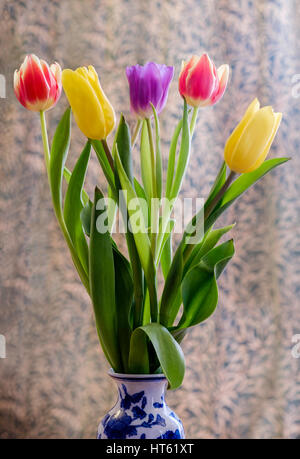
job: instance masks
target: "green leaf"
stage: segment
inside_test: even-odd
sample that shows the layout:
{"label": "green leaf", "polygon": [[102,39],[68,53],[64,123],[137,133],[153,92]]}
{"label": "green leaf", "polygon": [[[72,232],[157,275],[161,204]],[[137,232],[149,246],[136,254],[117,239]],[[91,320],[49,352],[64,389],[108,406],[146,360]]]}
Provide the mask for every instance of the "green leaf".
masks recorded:
{"label": "green leaf", "polygon": [[165,232],[163,243],[162,242],[161,256],[158,257],[161,261],[161,265],[163,274],[165,279],[166,279],[172,263],[172,231],[174,227],[175,223],[175,220],[170,220],[170,231],[169,233]]}
{"label": "green leaf", "polygon": [[169,152],[168,163],[167,173],[166,186],[166,198],[170,198],[172,186],[174,178],[175,167],[176,155],[177,146],[180,133],[182,128],[183,120],[182,118],[177,125],[174,132],[171,143]]}
{"label": "green leaf", "polygon": [[142,199],[146,200],[146,196],[145,191],[141,184],[140,184],[136,178],[134,178],[134,186],[137,196]]}
{"label": "green leaf", "polygon": [[111,166],[108,160],[103,146],[101,141],[95,140],[91,140],[91,142],[99,162],[107,181],[110,187],[111,187],[112,193],[116,200],[116,191],[114,178],[114,174],[112,170]]}
{"label": "green leaf", "polygon": [[133,298],[133,284],[132,271],[128,261],[119,251],[114,245],[113,247],[113,252],[115,275],[115,293],[116,309],[117,331],[118,338],[122,358],[123,370],[126,374],[129,371],[128,364],[131,334],[132,330],[130,324],[130,314]]}
{"label": "green leaf", "polygon": [[190,256],[186,262],[184,266],[184,270],[183,275],[184,276],[190,268],[200,263],[202,257],[212,249],[218,243],[222,236],[223,236],[233,228],[236,225],[234,224],[228,226],[207,232],[202,241],[197,245],[195,247]]}
{"label": "green leaf", "polygon": [[[158,308],[156,288],[156,273],[149,239],[146,230],[145,221],[144,224],[144,231],[134,232],[133,233],[135,243],[141,264],[144,271],[149,291],[151,308],[151,316],[153,321],[156,321],[158,312]],[[115,158],[116,166],[123,192],[126,191],[126,196],[124,195],[130,220],[137,211],[132,209],[128,205],[133,199],[137,199],[136,193],[132,185],[125,172],[116,145],[115,152]]]}
{"label": "green leaf", "polygon": [[184,244],[184,237],[176,252],[168,274],[162,296],[160,312],[160,322],[167,327],[171,327],[175,320],[182,302],[181,290],[182,280],[189,270],[198,263],[200,262],[204,255],[206,255],[215,245],[223,235],[231,229],[235,225],[231,225],[224,228],[221,228],[206,234],[201,243],[197,245],[187,261],[184,264],[184,252],[189,246]]}
{"label": "green leaf", "polygon": [[[127,230],[126,233],[126,238],[130,260],[131,261],[134,283],[134,297],[135,305],[133,317],[134,321],[134,327],[141,325],[143,312],[143,274],[138,252],[133,234]],[[115,137],[114,152],[117,150],[120,158],[125,175],[132,186],[134,182],[132,162],[132,152],[130,131],[123,115],[121,116],[117,132]],[[119,193],[122,188],[118,169],[115,167],[115,181],[118,193]],[[128,227],[128,213],[123,211],[123,219],[127,229]],[[122,200],[122,195],[118,197]]]}
{"label": "green leaf", "polygon": [[165,279],[166,279],[172,262],[172,234],[170,233],[171,234],[167,235],[166,241],[163,248],[161,258],[161,265],[164,278]]}
{"label": "green leaf", "polygon": [[[182,133],[180,149],[179,154],[175,176],[170,193],[166,196],[168,201],[171,201],[172,204],[170,205],[163,206],[162,219],[161,218],[162,223],[160,226],[157,241],[158,253],[162,253],[160,249],[164,238],[165,228],[169,221],[171,215],[172,209],[177,198],[186,169],[188,162],[190,151],[190,132],[188,118],[188,113],[186,101],[184,101],[184,108],[182,128]],[[169,162],[168,171],[168,175],[171,174],[172,166]],[[156,263],[160,260],[156,258]]]}
{"label": "green leaf", "polygon": [[75,166],[69,182],[65,198],[64,209],[64,219],[71,239],[78,256],[87,274],[88,272],[88,247],[82,227],[80,215],[83,208],[83,204],[81,198],[85,177],[90,156],[91,146],[90,142],[88,140]]}
{"label": "green leaf", "polygon": [[[120,120],[115,139],[116,144],[118,148],[119,155],[125,172],[132,185],[133,183],[133,171],[132,162],[131,145],[131,141],[130,130],[122,113],[120,119]],[[115,175],[115,180],[118,182],[119,180],[118,175]],[[120,187],[120,183],[119,182],[117,186],[118,190]]]}
{"label": "green leaf", "polygon": [[62,209],[62,180],[64,168],[69,149],[71,128],[71,110],[69,107],[63,115],[57,127],[53,140],[51,149],[49,173],[49,179],[53,204],[54,210],[61,229],[69,248],[73,262],[77,270],[81,280],[87,291],[89,294],[89,282],[87,274],[78,256],[71,239],[64,221]]}
{"label": "green leaf", "polygon": [[221,214],[240,196],[255,183],[266,174],[273,169],[278,166],[288,161],[290,158],[276,158],[267,160],[257,169],[255,171],[243,174],[236,179],[228,189],[225,193],[223,197],[215,209],[208,218],[205,223],[205,232],[210,228]]}
{"label": "green leaf", "polygon": [[211,250],[203,257],[201,261],[202,265],[215,272],[216,278],[218,278],[221,274],[228,262],[230,261],[234,254],[234,244],[232,239],[231,239],[215,247]]}
{"label": "green leaf", "polygon": [[151,316],[150,301],[149,292],[146,285],[146,281],[144,284],[145,295],[144,293],[144,298],[143,317],[142,324],[145,325],[151,322]]}
{"label": "green leaf", "polygon": [[68,185],[72,174],[72,173],[67,167],[64,167],[63,174],[64,177],[67,183]]}
{"label": "green leaf", "polygon": [[135,329],[137,327],[143,323],[143,311],[144,289],[144,277],[140,260],[138,251],[136,246],[134,237],[132,233],[128,232],[127,231],[126,236],[127,246],[132,268],[134,283],[134,314],[133,316],[134,320],[133,325]]}
{"label": "green leaf", "polygon": [[159,122],[156,110],[153,104],[152,105],[151,103],[154,116],[155,123],[156,139],[156,179],[157,191],[156,195],[160,200],[162,196],[163,175],[162,177],[162,160],[160,144],[160,133]]}
{"label": "green leaf", "polygon": [[231,225],[206,234],[202,241],[196,246],[185,263],[186,253],[190,245],[185,245],[185,239],[183,239],[174,256],[165,284],[162,297],[160,313],[160,320],[165,326],[170,327],[174,323],[182,302],[181,289],[182,280],[190,268],[199,263],[204,255],[214,247],[222,236],[228,232],[235,225]]}
{"label": "green leaf", "polygon": [[[221,214],[240,196],[263,176],[274,168],[288,161],[291,158],[278,158],[265,161],[257,170],[246,174],[242,174],[228,189],[214,210],[205,221],[204,228],[204,235],[210,229]],[[187,228],[194,227],[199,218],[200,214],[203,213],[203,209],[200,210],[192,219],[187,226]],[[181,242],[184,243],[188,234],[185,232],[182,238]],[[207,208],[207,201],[205,204],[205,208]]]}
{"label": "green leaf", "polygon": [[177,330],[172,330],[170,331],[172,335],[180,345],[186,335],[188,331],[188,329],[181,329]]}
{"label": "green leaf", "polygon": [[182,295],[184,307],[183,315],[176,329],[183,329],[197,324],[207,319],[214,311],[217,305],[218,299],[218,291],[216,279],[214,273],[206,269],[205,267],[197,265],[188,272],[183,282],[182,291]]}
{"label": "green leaf", "polygon": [[[63,175],[65,179],[67,184],[69,184],[70,178],[71,178],[72,172],[65,166],[63,171]],[[86,191],[83,188],[81,196],[82,201],[84,204],[85,206],[89,201],[89,197]]]}
{"label": "green leaf", "polygon": [[108,212],[109,232],[112,233],[114,226],[116,218],[118,206],[116,200],[115,201],[114,191],[110,188],[112,187],[108,186],[108,201],[107,208]]}
{"label": "green leaf", "polygon": [[49,175],[50,179],[50,185],[55,212],[58,218],[62,220],[62,180],[64,167],[67,157],[70,145],[71,123],[71,109],[68,108],[62,117],[57,127],[52,143],[50,159],[50,171]]}
{"label": "green leaf", "polygon": [[80,217],[83,229],[85,233],[88,237],[90,237],[91,225],[91,220],[93,203],[90,201],[89,200],[83,208],[80,214]]}
{"label": "green leaf", "polygon": [[185,369],[184,356],[181,348],[172,335],[165,327],[157,323],[153,323],[137,328],[133,333],[131,339],[129,362],[130,373],[144,373],[144,370],[147,369],[147,342],[144,336],[148,337],[153,346],[162,369],[169,382],[171,389],[175,389],[180,386],[183,380]]}
{"label": "green leaf", "polygon": [[178,330],[193,326],[202,322],[212,315],[216,308],[218,300],[218,291],[216,278],[234,254],[233,240],[230,240],[216,247],[207,253],[202,259],[200,263],[189,270],[184,279],[182,285],[182,296],[184,308],[182,316],[176,329]]}
{"label": "green leaf", "polygon": [[167,327],[172,326],[174,321],[176,317],[180,306],[176,300],[178,297],[178,292],[180,291],[182,279],[183,271],[183,244],[181,243],[176,252],[167,277],[162,295],[161,302],[159,319],[160,323]]}
{"label": "green leaf", "polygon": [[117,323],[117,312],[115,296],[115,274],[113,252],[111,240],[109,232],[99,232],[99,218],[105,218],[106,208],[98,210],[98,201],[105,198],[100,190],[96,188],[92,212],[89,257],[90,290],[94,308],[98,334],[104,352],[113,368],[117,372],[122,372],[122,367],[118,336]]}
{"label": "green leaf", "polygon": [[[142,186],[137,180],[138,179],[134,178],[134,187],[138,198],[147,202],[147,198],[144,190]],[[144,219],[146,223],[146,226],[149,227],[150,225],[150,216],[148,211],[145,210],[147,210],[143,205],[142,208]]]}
{"label": "green leaf", "polygon": [[143,120],[141,135],[140,155],[141,161],[141,168],[142,180],[144,188],[148,203],[151,203],[151,197],[153,196],[152,181],[152,171],[151,158],[150,145],[148,131],[147,124],[146,120]]}
{"label": "green leaf", "polygon": [[190,132],[188,120],[188,115],[187,104],[184,99],[184,109],[182,131],[182,135],[180,148],[176,170],[175,176],[170,195],[171,199],[175,198],[179,193],[188,162],[190,151]]}
{"label": "green leaf", "polygon": [[290,160],[290,158],[276,158],[265,161],[256,171],[243,174],[236,179],[228,189],[223,197],[221,202],[221,206],[223,206],[230,202],[231,203],[241,195],[256,182],[266,174],[273,169],[278,166]]}

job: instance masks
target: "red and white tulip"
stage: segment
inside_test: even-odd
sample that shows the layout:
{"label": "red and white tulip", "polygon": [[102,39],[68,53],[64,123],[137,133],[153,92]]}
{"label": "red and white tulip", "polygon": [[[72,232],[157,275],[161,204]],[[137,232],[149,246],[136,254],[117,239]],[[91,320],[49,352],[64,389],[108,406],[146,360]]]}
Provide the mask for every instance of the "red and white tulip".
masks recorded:
{"label": "red and white tulip", "polygon": [[60,97],[62,88],[61,77],[61,68],[59,64],[55,63],[50,66],[43,60],[32,54],[26,56],[25,60],[21,66],[19,71],[16,70],[14,74],[14,89],[16,97],[23,106],[29,110],[38,112],[39,111],[45,111],[54,106]]}
{"label": "red and white tulip", "polygon": [[216,104],[222,97],[226,89],[229,76],[229,65],[221,65],[217,70],[213,62],[205,52],[201,57],[194,56],[188,61],[183,63],[181,73],[179,79],[179,91],[182,97],[184,97],[189,105],[195,107],[203,107]]}

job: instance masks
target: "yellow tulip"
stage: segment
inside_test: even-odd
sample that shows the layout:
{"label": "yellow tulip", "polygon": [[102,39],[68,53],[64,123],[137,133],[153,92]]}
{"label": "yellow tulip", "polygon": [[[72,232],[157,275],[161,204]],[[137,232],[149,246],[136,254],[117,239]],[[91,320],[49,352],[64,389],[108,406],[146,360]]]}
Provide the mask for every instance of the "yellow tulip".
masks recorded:
{"label": "yellow tulip", "polygon": [[81,131],[90,139],[100,140],[105,139],[115,126],[115,115],[114,110],[104,93],[101,87],[98,76],[93,66],[89,66],[88,68],[84,67],[79,68],[74,71],[67,69],[63,70],[62,75],[62,85],[72,109],[76,122]]}
{"label": "yellow tulip", "polygon": [[255,98],[248,108],[243,118],[227,140],[224,153],[224,157],[227,164],[231,170],[240,173],[245,173],[253,171],[261,165],[267,156],[281,121],[282,113],[274,113],[272,107],[268,106],[261,108],[258,100]]}

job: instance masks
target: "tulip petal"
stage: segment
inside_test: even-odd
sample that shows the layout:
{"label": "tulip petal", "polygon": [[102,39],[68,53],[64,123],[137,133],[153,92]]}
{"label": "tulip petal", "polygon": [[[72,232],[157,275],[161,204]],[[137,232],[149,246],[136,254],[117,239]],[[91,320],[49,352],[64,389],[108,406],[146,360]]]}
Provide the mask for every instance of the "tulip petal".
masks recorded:
{"label": "tulip petal", "polygon": [[69,69],[65,69],[62,73],[62,81],[63,87],[73,112],[77,124],[80,129],[88,138],[97,140],[104,139],[106,135],[106,126],[103,111],[97,96],[93,88],[87,79],[86,79],[77,71],[73,71]]}
{"label": "tulip petal", "polygon": [[187,62],[182,61],[182,67],[181,72],[179,78],[179,91],[182,97],[186,97],[187,95],[187,87],[186,83],[187,77],[191,68],[195,66],[196,64],[200,59],[200,58],[196,56],[192,56],[192,58]]}
{"label": "tulip petal", "polygon": [[20,72],[26,99],[26,105],[30,110],[37,111],[44,110],[47,104],[48,99],[50,91],[50,85],[45,77],[43,69],[40,61],[37,56],[33,55],[29,55],[21,68]]}
{"label": "tulip petal", "polygon": [[54,106],[60,97],[62,89],[62,80],[61,82],[62,75],[62,71],[60,65],[57,63],[55,63],[50,66],[50,70],[53,76],[56,83],[56,87],[53,83],[53,87],[57,88],[56,89],[55,93],[53,89],[54,102]]}
{"label": "tulip petal", "polygon": [[232,166],[233,157],[237,148],[241,135],[252,118],[259,109],[260,105],[258,100],[256,97],[249,106],[246,111],[242,119],[231,134],[226,143],[224,153],[224,157],[227,164],[233,171]]}
{"label": "tulip petal", "polygon": [[149,62],[142,68],[139,80],[139,101],[140,109],[144,116],[148,118],[152,116],[152,109],[150,103],[151,102],[156,108],[162,95],[162,84],[159,69],[157,65],[153,62]]}
{"label": "tulip petal", "polygon": [[95,92],[100,102],[103,112],[105,120],[106,128],[106,137],[113,130],[116,121],[114,109],[113,108],[103,91],[100,83],[98,75],[93,66],[88,66],[88,77],[89,81]]}
{"label": "tulip petal", "polygon": [[[46,110],[55,105],[55,104],[60,96],[61,92],[61,72],[59,64],[52,64],[50,68],[47,63],[43,59],[40,62],[43,70],[44,76],[48,84],[50,89],[47,101],[44,106],[44,110]],[[52,70],[55,67],[55,75]]]}
{"label": "tulip petal", "polygon": [[52,83],[54,77],[53,76],[50,72],[50,69],[46,61],[45,61],[41,59],[40,61],[40,65],[42,69],[44,77],[46,80],[49,86],[50,87]]}
{"label": "tulip petal", "polygon": [[238,172],[244,172],[250,170],[263,156],[272,137],[276,123],[276,117],[271,107],[264,107],[257,111],[254,115],[243,132],[231,160],[231,169]]}
{"label": "tulip petal", "polygon": [[260,167],[266,158],[268,154],[277,132],[282,118],[282,113],[276,113],[275,116],[275,121],[273,131],[267,144],[265,148],[260,156],[256,161],[249,169],[245,170],[245,173],[251,172],[255,170],[259,167]]}
{"label": "tulip petal", "polygon": [[215,87],[216,79],[214,69],[214,65],[206,53],[201,56],[199,61],[195,63],[194,67],[191,67],[188,73],[186,85],[189,96],[189,98],[195,101],[199,101],[209,99],[211,96]]}
{"label": "tulip petal", "polygon": [[50,65],[50,69],[59,87],[60,86],[61,88],[62,84],[61,81],[62,75],[62,71],[60,66],[56,61],[55,63]]}
{"label": "tulip petal", "polygon": [[168,95],[169,87],[174,75],[174,66],[159,65],[161,81],[162,83],[162,95],[158,104],[157,109],[157,113],[158,115],[162,111],[165,106]]}
{"label": "tulip petal", "polygon": [[137,65],[135,66],[127,67],[126,70],[126,75],[129,83],[130,99],[131,109],[133,113],[138,113],[139,109],[139,87],[138,68],[141,67]]}
{"label": "tulip petal", "polygon": [[14,76],[14,91],[17,98],[22,104],[23,105],[24,105],[23,98],[21,93],[20,80],[20,72],[16,70],[15,69]]}
{"label": "tulip petal", "polygon": [[210,105],[214,105],[215,104],[221,99],[225,92],[227,85],[229,77],[229,66],[225,64],[218,68],[217,74],[218,78],[218,84],[210,99]]}

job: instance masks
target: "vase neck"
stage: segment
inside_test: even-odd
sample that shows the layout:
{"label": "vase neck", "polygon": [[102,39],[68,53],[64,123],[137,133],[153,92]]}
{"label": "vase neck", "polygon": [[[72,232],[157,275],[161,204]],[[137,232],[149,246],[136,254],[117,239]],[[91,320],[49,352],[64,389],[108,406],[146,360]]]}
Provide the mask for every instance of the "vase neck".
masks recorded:
{"label": "vase neck", "polygon": [[111,375],[118,387],[119,397],[119,402],[123,408],[131,404],[138,403],[143,400],[148,403],[154,404],[156,406],[165,404],[164,398],[167,382],[166,377],[151,375],[151,378],[147,378],[139,377],[135,378],[130,375],[121,378]]}

